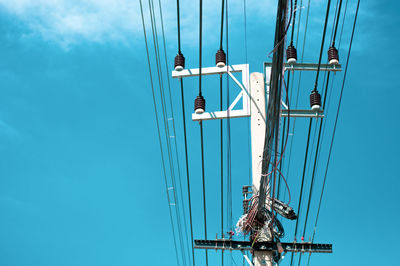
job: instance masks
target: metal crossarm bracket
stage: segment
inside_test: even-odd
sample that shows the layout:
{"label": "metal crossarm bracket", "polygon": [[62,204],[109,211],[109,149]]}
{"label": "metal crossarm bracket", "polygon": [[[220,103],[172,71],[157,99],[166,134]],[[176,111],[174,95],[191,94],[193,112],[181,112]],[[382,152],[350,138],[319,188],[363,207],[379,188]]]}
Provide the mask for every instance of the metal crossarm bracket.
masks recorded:
{"label": "metal crossarm bracket", "polygon": [[[273,242],[257,242],[253,243],[249,241],[235,241],[227,239],[218,239],[216,240],[194,240],[195,244],[194,248],[201,249],[241,250],[269,251],[278,251],[277,244]],[[291,252],[314,253],[332,253],[332,244],[318,244],[307,242],[303,242],[297,243],[293,242],[291,243],[281,243],[284,252]]]}
{"label": "metal crossarm bracket", "polygon": [[[284,68],[286,72],[287,70],[291,71],[317,71],[318,69],[318,64],[308,63],[295,63],[293,64],[285,64]],[[336,65],[332,64],[321,64],[320,67],[320,71],[330,71],[337,72],[342,70],[341,66],[340,64]],[[264,62],[264,67],[272,67],[272,63],[270,63],[266,62],[265,64]]]}
{"label": "metal crossarm bracket", "polygon": [[[218,67],[214,67],[202,68],[202,75],[215,75],[228,74],[241,90],[237,96],[231,104],[227,110],[223,111],[205,112],[201,114],[192,114],[192,121],[219,119],[241,117],[246,117],[250,116],[250,105],[249,82],[249,64],[241,64],[239,65],[233,65],[220,68]],[[172,78],[179,78],[192,77],[199,76],[199,69],[185,69],[181,71],[172,71]],[[240,71],[242,74],[242,82],[236,79],[236,77],[231,73],[239,73]],[[243,108],[238,110],[239,109],[233,109],[240,100],[242,100]]]}
{"label": "metal crossarm bracket", "polygon": [[324,113],[323,110],[292,110],[282,109],[281,112],[281,117],[289,117],[287,116],[294,117],[305,117],[318,118],[322,118],[324,117]]}
{"label": "metal crossarm bracket", "polygon": [[[324,118],[324,110],[291,110],[293,109],[288,110],[288,106],[281,100],[282,104],[281,113],[281,117],[299,117],[320,118]],[[318,71],[318,64],[304,63],[295,63],[293,64],[285,64],[284,69],[286,71]],[[319,70],[322,71],[331,71],[335,73],[342,70],[341,65],[321,64]],[[269,72],[272,66],[272,63],[266,62],[264,64],[265,73]],[[269,86],[268,82],[266,85]]]}

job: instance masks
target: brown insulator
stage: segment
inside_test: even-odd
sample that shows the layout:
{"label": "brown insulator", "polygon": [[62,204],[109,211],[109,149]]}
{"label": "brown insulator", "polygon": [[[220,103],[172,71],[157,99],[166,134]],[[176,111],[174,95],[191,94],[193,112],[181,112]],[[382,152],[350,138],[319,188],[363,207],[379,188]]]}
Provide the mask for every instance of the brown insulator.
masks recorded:
{"label": "brown insulator", "polygon": [[226,56],[225,52],[221,49],[219,49],[216,54],[215,59],[216,57],[216,66],[219,67],[225,67],[226,63]]}
{"label": "brown insulator", "polygon": [[287,61],[289,64],[293,64],[296,63],[297,59],[297,52],[295,47],[292,44],[288,46],[286,51]]}
{"label": "brown insulator", "polygon": [[195,112],[196,114],[200,114],[204,113],[205,109],[205,100],[203,96],[201,95],[200,95],[196,97],[195,102]]}
{"label": "brown insulator", "polygon": [[312,110],[319,110],[321,107],[321,95],[317,92],[319,91],[313,90],[311,94],[310,95],[310,105]]}
{"label": "brown insulator", "polygon": [[329,49],[328,52],[328,56],[329,64],[339,64],[339,58],[338,51],[333,44]]}
{"label": "brown insulator", "polygon": [[174,62],[174,66],[176,71],[180,71],[184,69],[185,65],[185,59],[182,53],[179,52],[176,56]]}

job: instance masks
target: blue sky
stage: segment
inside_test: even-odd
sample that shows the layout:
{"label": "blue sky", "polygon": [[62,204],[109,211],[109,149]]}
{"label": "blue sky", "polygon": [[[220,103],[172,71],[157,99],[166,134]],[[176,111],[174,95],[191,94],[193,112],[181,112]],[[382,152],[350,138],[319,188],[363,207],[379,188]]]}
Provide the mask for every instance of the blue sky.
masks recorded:
{"label": "blue sky", "polygon": [[[0,238],[0,265],[10,266],[35,265],[45,266],[64,265],[177,265],[173,243],[162,171],[138,1],[117,0],[85,1],[46,0],[34,1],[24,0],[8,1],[0,0]],[[398,3],[394,1],[375,1],[363,0],[361,5],[323,203],[315,241],[334,244],[334,254],[312,255],[311,265],[396,265],[397,257],[399,187],[400,183],[397,169],[399,142],[398,133],[397,100],[400,96],[397,84],[399,29]],[[266,55],[272,50],[275,25],[276,1],[247,1],[247,32],[248,60],[251,72],[262,72],[263,62],[272,60]],[[208,230],[210,239],[220,234],[219,167],[219,122],[204,122],[205,138]],[[190,121],[194,98],[197,94],[197,79],[185,81],[185,89],[195,238],[203,238],[203,229],[199,134],[198,123]],[[233,224],[241,214],[241,186],[248,184],[248,139],[246,118],[231,121],[232,140]],[[198,2],[182,1],[182,45],[188,67],[196,68],[198,63]],[[312,230],[343,73],[339,73],[335,77],[317,174],[307,238]],[[245,63],[243,15],[243,1],[229,1],[229,61],[234,64]],[[293,200],[292,206],[296,208],[307,132],[307,122],[298,119],[293,137],[293,150],[288,178]],[[213,1],[204,1],[204,66],[212,66],[219,41],[219,3],[216,8]],[[312,0],[304,61],[317,62],[326,1]],[[162,1],[169,68],[177,51],[175,1]],[[171,79],[172,102],[174,108],[181,173],[184,179],[184,161],[179,83]],[[349,1],[340,54],[344,63],[355,9],[355,1]],[[210,108],[218,105],[218,78],[206,78],[204,82],[204,95]],[[308,94],[312,90],[314,74],[305,74],[300,85],[299,107],[308,108]],[[285,221],[286,241],[293,241],[294,222]],[[213,251],[210,255],[210,265],[218,265],[220,254]],[[199,266],[203,264],[203,251],[196,251]],[[302,26],[305,22],[306,1],[303,1]],[[241,255],[233,254],[234,262],[241,264]],[[146,20],[149,27],[147,3],[144,4]],[[306,182],[307,192],[311,175],[308,171]],[[371,243],[377,244],[377,251],[370,249]],[[289,265],[287,255],[281,265]]]}

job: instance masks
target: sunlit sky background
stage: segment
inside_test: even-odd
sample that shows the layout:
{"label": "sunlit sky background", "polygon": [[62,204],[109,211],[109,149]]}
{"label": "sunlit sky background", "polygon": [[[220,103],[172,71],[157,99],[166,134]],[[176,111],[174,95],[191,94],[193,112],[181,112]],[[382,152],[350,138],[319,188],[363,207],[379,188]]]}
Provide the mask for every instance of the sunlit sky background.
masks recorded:
{"label": "sunlit sky background", "polygon": [[[0,266],[135,265],[177,265],[162,170],[139,5],[138,0],[89,0],[85,1],[45,0],[0,0]],[[400,33],[397,1],[362,0],[354,40],[324,197],[315,242],[333,244],[333,254],[313,254],[309,265],[396,265],[399,233],[398,192],[400,183],[398,169],[400,143],[398,136],[399,124],[397,104],[400,94],[397,83]],[[263,62],[272,61],[268,55],[273,47],[277,1],[247,1],[247,61],[250,65],[250,72],[263,72]],[[190,118],[198,87],[197,78],[185,81],[186,112],[193,207],[193,226],[195,239],[204,238],[200,158],[199,125]],[[208,238],[220,237],[219,122],[208,121],[204,123]],[[242,202],[241,186],[249,184],[248,119],[231,120],[233,225],[241,215]],[[317,62],[321,40],[326,1],[318,0],[302,0],[298,51],[300,55],[307,9],[310,8],[304,62]],[[322,145],[306,239],[311,238],[343,75],[339,72],[334,79]],[[198,68],[198,1],[181,1],[182,27],[182,48],[188,68]],[[229,62],[236,64],[246,63],[243,1],[229,1]],[[290,170],[287,176],[292,195],[292,205],[296,210],[304,156],[308,121],[298,119],[292,136],[293,144]],[[213,66],[215,53],[219,46],[220,2],[204,0],[203,66]],[[176,1],[164,0],[162,4],[169,71],[177,51]],[[170,79],[177,135],[181,178],[185,180],[181,104],[178,80]],[[349,0],[340,50],[342,64],[346,60],[356,2]],[[219,106],[218,77],[204,78],[203,93],[209,109]],[[300,85],[295,74],[295,89],[300,88],[298,108],[308,108],[308,96],[313,87],[315,74],[309,73],[303,76]],[[241,253],[226,252],[227,265],[242,265]],[[294,221],[284,221],[286,235],[281,241],[293,241]],[[210,251],[210,265],[220,265],[220,252]],[[331,34],[336,1],[332,1],[327,37]],[[147,31],[150,35],[148,2],[143,0]],[[197,265],[204,265],[204,251],[196,251]],[[309,169],[306,176],[306,196],[309,189],[311,174]],[[184,202],[187,209],[186,183],[182,182]],[[239,89],[230,81],[231,98]],[[287,254],[281,265],[288,265],[291,257]],[[302,265],[306,265],[308,256],[303,256]],[[323,74],[318,89],[323,90]]]}

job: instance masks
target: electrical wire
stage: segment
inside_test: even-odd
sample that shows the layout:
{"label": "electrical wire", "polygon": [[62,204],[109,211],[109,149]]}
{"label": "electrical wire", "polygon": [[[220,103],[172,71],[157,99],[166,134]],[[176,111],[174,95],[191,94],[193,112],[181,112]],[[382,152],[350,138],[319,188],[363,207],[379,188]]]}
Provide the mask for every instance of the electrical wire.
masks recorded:
{"label": "electrical wire", "polygon": [[[223,156],[223,121],[221,118],[220,123],[220,183],[221,208],[221,235],[223,239],[224,237],[224,181],[223,174],[224,176],[223,163],[224,163]],[[224,14],[224,0],[222,0],[221,13],[221,23],[220,44],[220,50],[224,49],[223,48],[223,36]],[[223,108],[223,80],[222,75],[221,73],[219,78],[220,84],[220,109],[222,112]],[[221,265],[223,266],[224,264],[224,250],[222,250],[221,255]]]}
{"label": "electrical wire", "polygon": [[342,83],[336,115],[334,127],[330,145],[330,149],[329,149],[327,162],[325,170],[324,179],[322,187],[322,189],[319,201],[316,219],[312,240],[314,240],[317,225],[323,196],[326,184],[326,179],[330,161],[333,146],[336,130],[342,99],[347,73],[349,62],[352,45],[354,36],[357,19],[358,15],[360,0],[358,0],[355,15],[352,31],[349,47],[349,51],[347,57],[345,69],[344,76]]}
{"label": "electrical wire", "polygon": [[181,77],[180,79],[181,96],[182,114],[183,126],[184,134],[184,138],[185,156],[186,168],[187,184],[188,196],[189,214],[190,226],[191,238],[192,252],[192,256],[193,266],[195,266],[195,259],[193,243],[193,224],[192,219],[191,198],[190,184],[189,165],[188,155],[187,138],[186,126],[185,111],[184,92],[183,85],[183,81]]}
{"label": "electrical wire", "polygon": [[178,54],[182,53],[181,52],[181,48],[180,31],[180,7],[179,0],[177,0],[177,28],[178,32],[177,30],[178,42]]}
{"label": "electrical wire", "polygon": [[175,253],[178,266],[179,265],[180,265],[179,261],[179,257],[177,251],[177,243],[176,241],[174,225],[172,216],[171,203],[168,191],[168,187],[166,174],[165,163],[163,152],[163,148],[161,138],[160,128],[158,120],[158,113],[156,105],[154,87],[151,66],[150,61],[149,50],[147,40],[147,36],[146,32],[143,12],[142,1],[140,0],[140,4],[142,23],[143,30],[145,42],[147,59],[148,63],[150,81],[151,85],[153,100],[154,113],[156,118],[156,121],[158,136],[160,151],[161,159],[162,163],[164,180],[166,191],[167,199],[168,201],[169,213],[171,225],[173,237]]}
{"label": "electrical wire", "polygon": [[176,187],[174,166],[169,137],[170,135],[169,131],[168,120],[166,116],[167,111],[166,110],[165,97],[161,67],[160,56],[158,41],[157,26],[156,27],[154,8],[153,0],[148,0],[149,7],[149,11],[150,15],[154,46],[155,52],[156,66],[159,84],[159,88],[161,99],[162,110],[167,150],[170,166],[171,178],[173,185],[173,193],[175,201],[175,210],[177,218],[178,232],[181,245],[181,250],[183,258],[183,265],[186,265],[186,258],[184,250],[184,243],[182,235],[182,228],[180,215],[179,200],[176,195]]}
{"label": "electrical wire", "polygon": [[[296,219],[295,234],[295,239],[296,237],[298,228],[298,224],[300,215],[300,211],[302,198],[303,188],[305,173],[307,162],[307,158],[309,146],[309,142],[311,129],[312,125],[312,118],[310,118],[306,149],[305,156],[303,171],[302,181],[301,185],[299,201],[298,208],[298,218]],[[329,16],[329,13],[331,0],[328,0],[325,18],[325,20],[322,39],[318,64],[317,71],[314,88],[313,91],[317,91],[318,81],[319,76],[323,50],[326,32],[327,24]],[[291,256],[291,261],[290,265],[292,266],[293,262],[293,252]],[[301,255],[300,258],[301,260]]]}
{"label": "electrical wire", "polygon": [[[289,135],[289,130],[290,126],[289,125],[289,120],[287,126],[288,130],[285,142],[285,138],[286,119],[287,119],[285,116],[283,123],[282,137],[281,146],[281,152],[283,149],[284,142],[286,147],[286,145],[287,139]],[[294,8],[292,7],[294,9],[293,16],[293,20],[291,38],[291,44],[293,44],[293,40],[294,32],[296,17],[297,4],[297,0],[295,0],[294,4]],[[286,104],[288,107],[288,112],[290,112],[290,108],[288,104],[289,99],[288,92],[288,88],[290,85],[290,76],[291,72],[289,70],[288,77],[288,82],[287,87],[285,83],[286,93]],[[281,175],[279,175],[278,182],[277,197],[279,200],[280,192],[280,185]],[[283,161],[279,166],[279,173],[280,171],[281,173],[283,165]],[[282,152],[281,157],[282,159],[283,154]],[[285,82],[284,79],[283,77],[283,81]]]}
{"label": "electrical wire", "polygon": [[[191,198],[190,184],[189,163],[188,155],[187,140],[186,124],[185,113],[184,92],[183,85],[183,81],[181,77],[180,80],[181,96],[182,112],[182,116],[184,136],[185,155],[186,173],[187,186],[188,196],[189,218],[190,226],[191,244],[192,252],[192,260],[193,266],[195,266],[195,258],[193,242],[193,223],[192,219]],[[177,23],[178,45],[178,54],[181,53],[181,49],[180,28],[180,7],[179,0],[177,0]]]}
{"label": "electrical wire", "polygon": [[[203,125],[201,119],[199,123],[200,126],[201,156],[202,175],[203,195],[203,208],[204,224],[204,228],[205,240],[207,240],[207,229],[206,208],[205,179],[204,160],[204,156],[203,129]],[[203,95],[202,94],[202,40],[202,15],[203,9],[202,7],[203,1],[201,0],[199,2],[199,96]],[[209,251],[205,250],[206,258],[206,265],[208,265],[208,252]]]}
{"label": "electrical wire", "polygon": [[[227,207],[227,226],[228,230],[232,231],[232,186],[231,163],[231,137],[230,116],[230,112],[229,108],[227,110],[227,120],[226,118],[227,126],[227,160],[226,158],[227,164],[227,202],[228,200]],[[228,0],[226,0],[225,12],[226,42],[226,49],[227,69],[228,74],[229,72],[229,36],[228,5]],[[229,84],[229,75],[226,75],[227,84],[226,97],[226,101],[227,107],[229,107],[230,95]]]}
{"label": "electrical wire", "polygon": [[[310,1],[312,0],[308,0],[308,5],[305,26],[303,42],[302,49],[302,53],[300,62],[303,62],[304,56],[305,46],[307,34],[308,27],[308,23],[310,7]],[[291,140],[289,155],[287,171],[287,175],[289,178],[289,173],[292,154],[292,152],[293,144],[294,134]],[[296,98],[295,109],[297,109],[299,96],[302,73],[301,71],[299,74],[299,78],[297,88],[297,94]],[[299,25],[296,40],[296,47],[298,43],[298,42],[300,26],[300,23]],[[293,126],[293,131],[294,133],[296,123],[296,119],[294,119]],[[301,15],[301,11],[299,15],[300,17]],[[293,87],[293,83],[292,81],[292,85]]]}
{"label": "electrical wire", "polygon": [[330,6],[331,0],[328,0],[326,13],[325,18],[324,28],[323,33],[321,45],[319,59],[316,76],[314,88],[314,92],[315,91],[317,90],[319,74],[320,72],[320,68],[321,64],[322,56],[324,45],[326,33],[327,23],[328,22]]}
{"label": "electrical wire", "polygon": [[[306,227],[308,219],[309,212],[312,196],[313,188],[315,177],[315,173],[317,162],[319,147],[321,136],[322,126],[323,122],[323,118],[321,118],[321,119],[318,136],[317,144],[314,161],[312,176],[310,188],[306,214],[305,219],[303,232],[303,236],[305,236],[306,232]],[[342,0],[340,0],[338,12],[336,21],[335,32],[333,36],[333,43],[335,42],[336,34],[339,22],[342,2]],[[328,73],[325,91],[324,96],[323,109],[325,109],[325,107],[327,92],[329,81],[330,73]]]}
{"label": "electrical wire", "polygon": [[[176,139],[177,136],[175,126],[175,119],[173,106],[170,82],[169,75],[167,74],[167,80],[169,101],[170,109],[172,120],[172,125],[174,140],[175,151],[176,161],[178,176],[178,181],[180,194],[182,205],[183,211],[182,209],[183,219],[184,229],[187,247],[188,258],[190,259],[190,256],[188,248],[188,243],[187,224],[185,212],[185,207],[183,194],[182,189],[182,181],[181,172],[178,153],[178,149]],[[162,11],[161,0],[158,0],[159,7],[162,32],[164,52],[164,56],[166,69],[166,73],[169,73],[169,69],[168,64],[166,46],[164,26],[163,17]]]}

